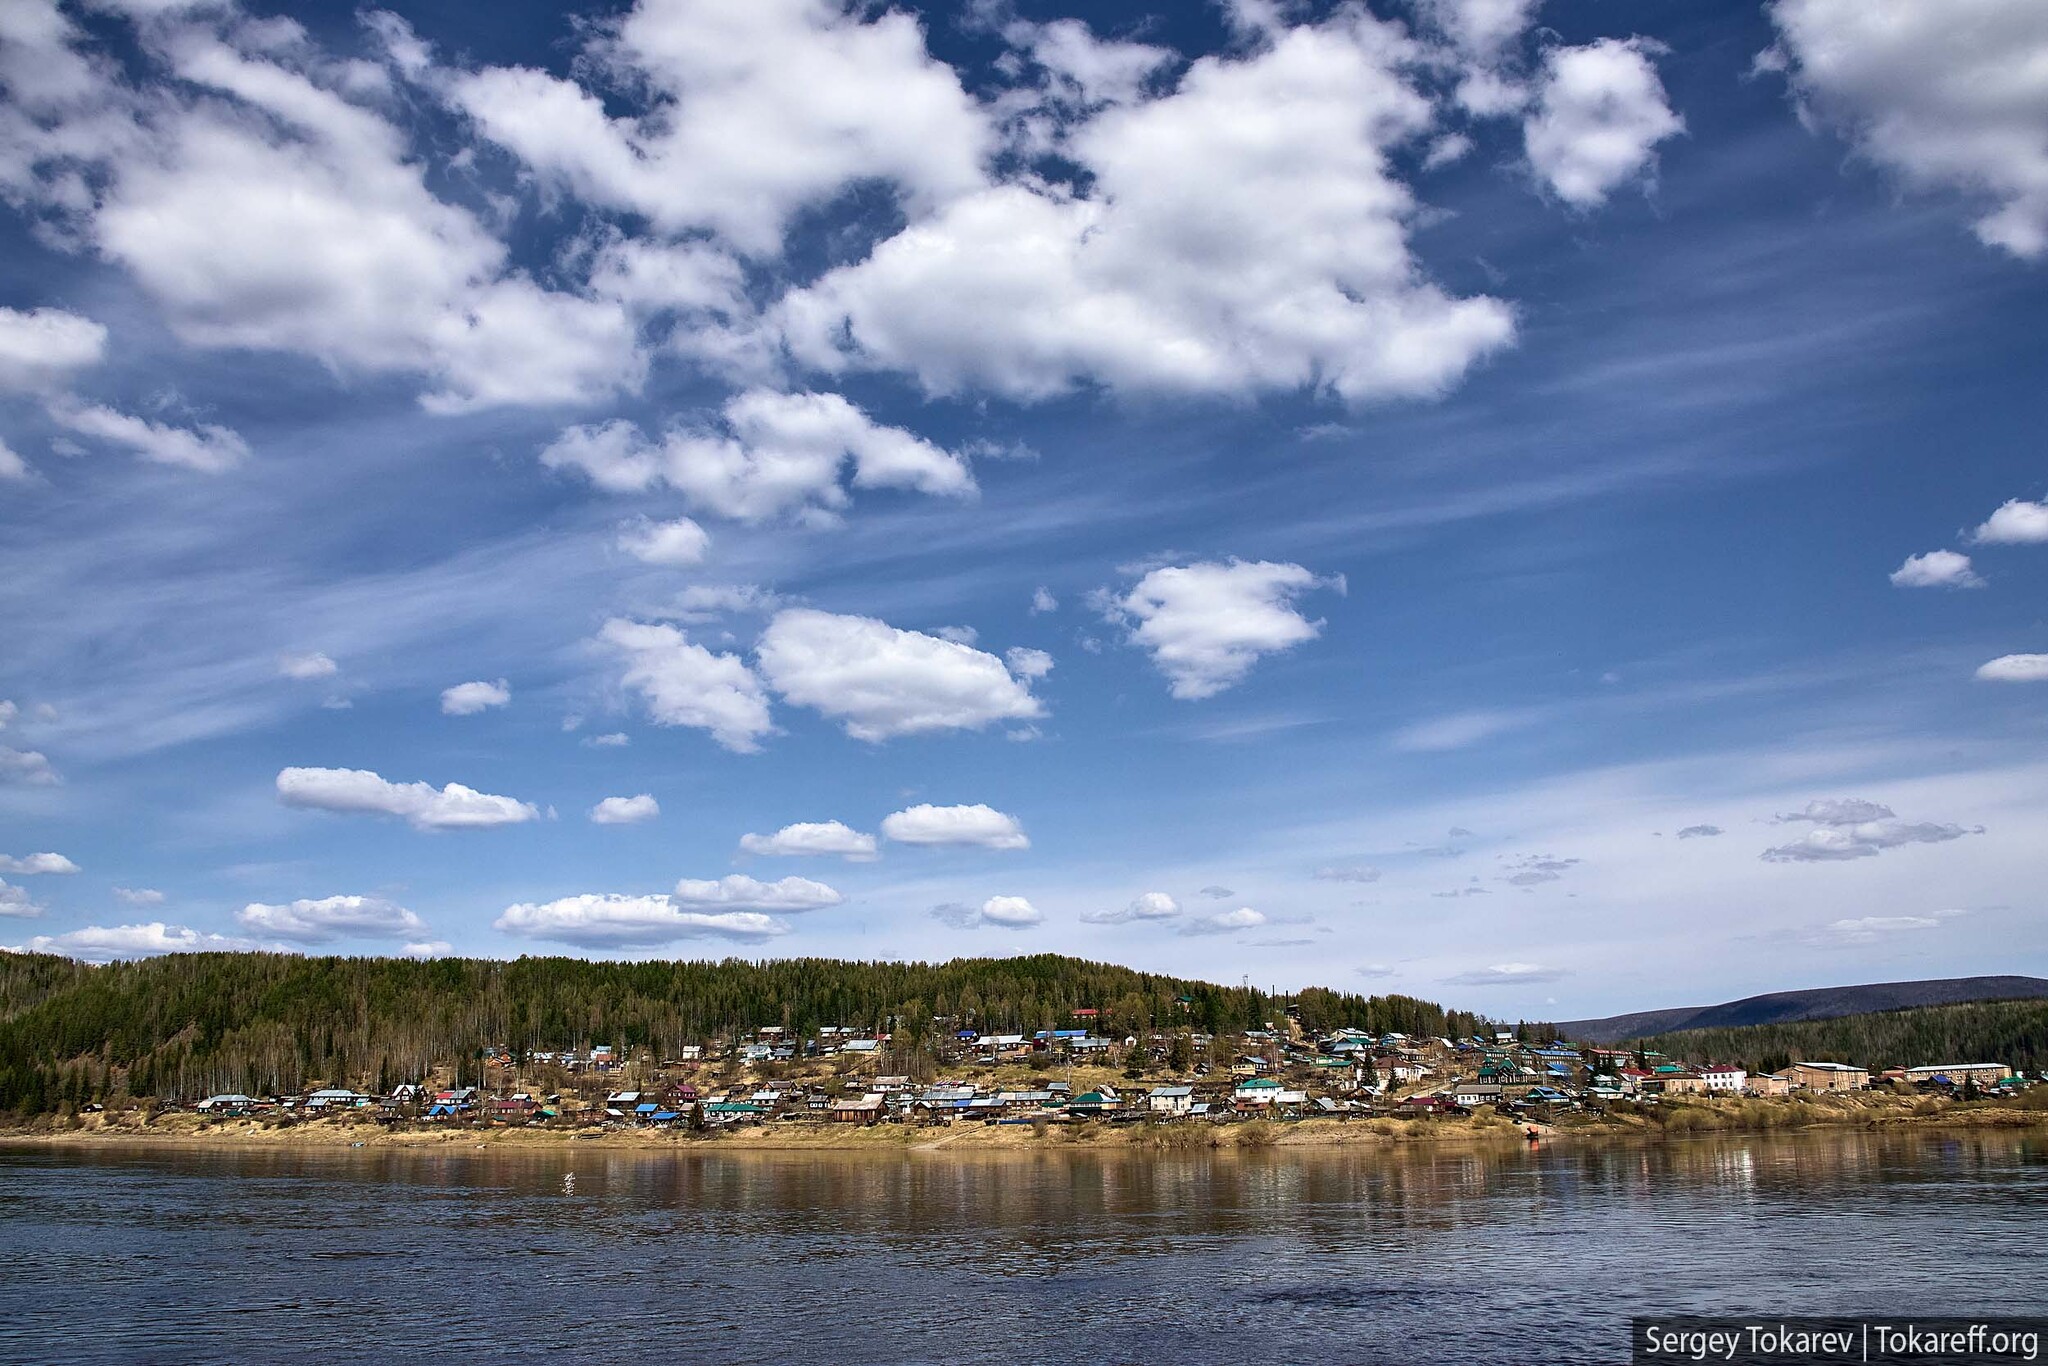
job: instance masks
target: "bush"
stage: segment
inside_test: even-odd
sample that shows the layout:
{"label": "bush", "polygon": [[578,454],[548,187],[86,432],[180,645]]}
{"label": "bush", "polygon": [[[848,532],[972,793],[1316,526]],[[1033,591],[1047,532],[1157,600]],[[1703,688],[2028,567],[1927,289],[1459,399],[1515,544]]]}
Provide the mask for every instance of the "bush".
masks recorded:
{"label": "bush", "polygon": [[1141,1125],[1136,1141],[1142,1146],[1163,1151],[1181,1151],[1213,1148],[1220,1142],[1214,1132],[1205,1127],[1190,1123],[1170,1124],[1148,1123]]}
{"label": "bush", "polygon": [[1277,1143],[1281,1129],[1274,1122],[1263,1119],[1254,1119],[1237,1127],[1237,1146],[1259,1148],[1270,1147]]}

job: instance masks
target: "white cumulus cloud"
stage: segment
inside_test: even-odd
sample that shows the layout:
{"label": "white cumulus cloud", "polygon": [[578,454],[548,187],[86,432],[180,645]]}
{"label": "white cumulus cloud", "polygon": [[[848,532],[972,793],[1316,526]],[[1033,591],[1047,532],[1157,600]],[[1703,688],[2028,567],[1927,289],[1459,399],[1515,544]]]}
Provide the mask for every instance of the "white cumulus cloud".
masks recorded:
{"label": "white cumulus cloud", "polygon": [[[401,103],[377,67],[331,57],[294,20],[244,16],[231,6],[145,6],[130,31],[107,34],[125,53],[118,62],[87,50],[92,39],[51,4],[25,0],[9,9],[34,17],[3,34],[10,87],[9,155],[0,161],[0,187],[16,205],[51,224],[50,239],[125,268],[181,341],[202,347],[296,353],[343,372],[415,374],[432,386],[422,402],[444,412],[494,404],[560,404],[638,386],[646,370],[630,314],[616,301],[545,288],[509,261],[510,252],[471,210],[436,195],[408,134],[385,115]],[[213,467],[239,452],[224,436],[205,449],[136,428],[127,437],[165,457]]]}
{"label": "white cumulus cloud", "polygon": [[1025,898],[1016,896],[992,896],[984,902],[981,911],[982,919],[987,923],[995,926],[1016,928],[1037,925],[1043,920],[1042,914]]}
{"label": "white cumulus cloud", "polygon": [[0,855],[0,873],[10,873],[18,875],[62,875],[75,874],[81,871],[78,865],[66,856],[52,852],[39,852],[20,857]]}
{"label": "white cumulus cloud", "polygon": [[30,786],[52,786],[61,784],[62,778],[45,755],[37,751],[26,751],[0,745],[0,783],[12,783]]}
{"label": "white cumulus cloud", "polygon": [[1117,924],[1137,922],[1154,922],[1177,918],[1182,913],[1179,905],[1167,892],[1145,892],[1121,909],[1101,912],[1083,912],[1079,918],[1085,923],[1098,924]]}
{"label": "white cumulus cloud", "polygon": [[977,490],[966,460],[902,429],[878,424],[845,398],[833,393],[787,393],[753,388],[726,401],[719,422],[673,428],[656,441],[626,420],[569,428],[540,453],[541,462],[551,468],[578,469],[598,487],[614,492],[635,492],[663,485],[678,490],[703,512],[755,523],[793,512],[833,513],[850,503],[841,475],[850,460],[853,487],[907,489],[938,496],[969,497]]}
{"label": "white cumulus cloud", "polygon": [[402,938],[421,934],[427,927],[413,911],[383,898],[357,895],[339,895],[318,899],[301,899],[285,904],[248,903],[237,914],[238,923],[250,931],[298,943],[319,944],[347,938]]}
{"label": "white cumulus cloud", "polygon": [[414,828],[427,831],[491,827],[537,820],[540,812],[532,805],[512,798],[487,794],[453,782],[437,789],[425,782],[391,783],[373,771],[308,767],[287,767],[279,772],[275,783],[280,800],[288,806],[344,813],[393,815],[407,820]]}
{"label": "white cumulus cloud", "polygon": [[1198,917],[1183,924],[1180,931],[1182,935],[1197,936],[1225,935],[1268,925],[1270,919],[1264,913],[1249,907],[1240,907],[1234,910]]}
{"label": "white cumulus cloud", "polygon": [[441,693],[441,710],[445,715],[464,716],[477,714],[489,709],[507,706],[512,698],[508,680],[500,679],[496,681],[471,681],[452,686]]}
{"label": "white cumulus cloud", "polygon": [[1536,92],[1536,103],[1524,120],[1525,150],[1536,175],[1562,200],[1576,208],[1592,208],[1605,200],[1611,191],[1652,166],[1656,144],[1683,131],[1683,121],[1671,111],[1651,58],[1656,46],[1642,40],[1604,38],[1585,46],[1553,48],[1546,53]]}
{"label": "white cumulus cloud", "polygon": [[2048,681],[2048,654],[2023,654],[2004,655],[1985,663],[1976,672],[1976,677],[1983,681],[2026,683]]}
{"label": "white cumulus cloud", "polygon": [[817,910],[842,903],[844,897],[825,884],[793,876],[768,883],[738,874],[715,880],[682,879],[670,895],[583,894],[543,903],[521,903],[511,906],[493,923],[501,931],[591,948],[655,945],[690,938],[710,937],[758,941],[787,934],[789,926],[769,912],[788,914]]}
{"label": "white cumulus cloud", "polygon": [[1000,895],[990,897],[979,907],[957,903],[948,903],[933,908],[932,917],[956,928],[1030,928],[1043,922],[1043,915],[1024,897]]}
{"label": "white cumulus cloud", "polygon": [[1055,663],[1053,656],[1042,650],[1029,647],[1015,647],[1005,652],[1004,657],[1014,675],[1029,680],[1035,680],[1046,676],[1053,670]]}
{"label": "white cumulus cloud", "polygon": [[657,724],[707,730],[722,747],[741,754],[758,751],[760,738],[774,732],[766,690],[745,661],[732,654],[717,654],[689,641],[677,627],[615,618],[605,623],[599,637],[626,660],[621,682],[645,698],[650,716]]}
{"label": "white cumulus cloud", "polygon": [[742,836],[738,846],[743,853],[762,856],[839,856],[851,861],[871,861],[878,857],[876,836],[852,829],[838,820],[790,824],[769,835],[749,833]]}
{"label": "white cumulus cloud", "polygon": [[454,79],[450,95],[488,137],[511,151],[548,182],[592,203],[642,216],[668,238],[711,230],[753,255],[774,256],[791,215],[857,181],[887,181],[917,206],[977,184],[991,134],[952,69],[928,56],[918,19],[903,10],[849,10],[832,0],[643,0],[614,21],[596,27],[576,74],[595,88],[529,68],[486,68]]}
{"label": "white cumulus cloud", "polygon": [[7,883],[4,879],[0,879],[0,917],[32,918],[42,915],[44,907],[33,900],[24,888]]}
{"label": "white cumulus cloud", "polygon": [[1786,66],[1801,104],[1813,119],[1840,128],[1864,156],[1916,188],[1956,190],[1984,208],[1973,226],[1979,240],[2030,260],[2048,252],[2048,40],[2048,8],[2029,0],[1949,0],[1929,5],[1910,0],[1777,0],[1768,10],[1780,34],[1777,63]]}
{"label": "white cumulus cloud", "polygon": [[0,392],[32,392],[59,385],[79,370],[97,365],[104,357],[106,334],[104,326],[83,317],[50,307],[24,311],[0,306]]}
{"label": "white cumulus cloud", "polygon": [[252,940],[197,931],[189,927],[159,921],[107,927],[90,926],[55,936],[37,936],[21,948],[30,952],[59,954],[90,962],[106,962],[181,953],[261,951],[267,947]]}
{"label": "white cumulus cloud", "polygon": [[773,316],[796,359],[826,371],[859,368],[908,372],[934,394],[983,389],[1030,401],[1092,386],[1137,393],[1249,394],[1317,390],[1353,403],[1441,393],[1514,335],[1511,310],[1492,297],[1454,298],[1427,278],[1407,243],[1419,206],[1390,166],[1390,153],[1431,129],[1431,103],[1403,74],[1425,57],[1397,26],[1376,21],[1360,6],[1343,6],[1322,23],[1275,28],[1256,49],[1199,57],[1158,97],[1109,101],[1058,131],[1058,153],[1081,173],[1075,183],[1048,183],[1032,175],[992,182],[951,198],[857,260],[784,297]]}
{"label": "white cumulus cloud", "polygon": [[946,729],[978,729],[1000,720],[1037,718],[1045,713],[1041,704],[999,658],[964,644],[893,627],[878,619],[790,608],[776,615],[756,646],[756,655],[763,675],[786,702],[811,708],[842,723],[849,736],[869,742]]}
{"label": "white cumulus cloud", "polygon": [[826,908],[840,904],[844,898],[836,889],[814,880],[793,876],[765,882],[740,874],[731,874],[716,880],[682,879],[676,885],[672,898],[680,905],[695,908],[717,907],[722,909],[798,913]]}
{"label": "white cumulus cloud", "polygon": [[624,552],[645,563],[668,567],[687,567],[701,563],[708,553],[710,538],[698,523],[686,517],[662,522],[640,519],[626,524],[619,532],[618,544]]}
{"label": "white cumulus cloud", "polygon": [[983,804],[944,806],[918,804],[888,815],[881,823],[881,834],[893,842],[921,846],[968,846],[999,850],[1026,849],[1031,845],[1017,818]]}
{"label": "white cumulus cloud", "polygon": [[1923,554],[1910,556],[1888,577],[1894,586],[1909,588],[1969,588],[1982,587],[1985,581],[1976,573],[1968,556],[1951,550],[1936,550]]}
{"label": "white cumulus cloud", "polygon": [[587,948],[649,946],[696,938],[719,938],[756,942],[786,934],[789,926],[769,914],[743,910],[705,911],[690,909],[676,897],[660,895],[584,894],[542,903],[518,903],[507,908],[493,924],[499,931]]}
{"label": "white cumulus cloud", "polygon": [[658,802],[651,794],[642,793],[632,796],[612,796],[602,799],[589,811],[589,818],[594,824],[610,825],[643,823],[657,818],[660,813]]}
{"label": "white cumulus cloud", "polygon": [[1209,698],[1241,681],[1260,657],[1292,648],[1319,636],[1323,622],[1306,619],[1295,607],[1297,599],[1315,588],[1344,587],[1342,578],[1322,579],[1298,564],[1233,560],[1157,568],[1144,575],[1127,593],[1107,599],[1106,616],[1127,628],[1130,642],[1148,650],[1178,699]]}
{"label": "white cumulus cloud", "polygon": [[2023,544],[2048,542],[2048,503],[2013,499],[2004,503],[1975,531],[1973,539],[1984,544]]}

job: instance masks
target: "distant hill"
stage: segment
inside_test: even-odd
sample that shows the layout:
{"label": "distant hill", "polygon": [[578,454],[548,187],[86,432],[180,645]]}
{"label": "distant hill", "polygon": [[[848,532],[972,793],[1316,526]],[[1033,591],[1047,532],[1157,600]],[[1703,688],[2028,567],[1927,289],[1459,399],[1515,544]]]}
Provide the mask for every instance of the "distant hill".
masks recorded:
{"label": "distant hill", "polygon": [[1556,1027],[1562,1036],[1575,1041],[1611,1044],[1684,1030],[1716,1029],[1828,1019],[1877,1012],[1982,1001],[2048,999],[2048,979],[2010,975],[1941,979],[1821,988],[1764,994],[1713,1006],[1682,1007],[1633,1013],[1598,1019],[1561,1022]]}
{"label": "distant hill", "polygon": [[1967,1062],[1999,1062],[2033,1074],[2048,1068],[2048,999],[2008,999],[1910,1008],[1824,1019],[1681,1031],[1648,1037],[1643,1043],[1676,1058],[1737,1064],[1753,1070],[1776,1070],[1793,1060],[1838,1061],[1878,1071],[1888,1067]]}

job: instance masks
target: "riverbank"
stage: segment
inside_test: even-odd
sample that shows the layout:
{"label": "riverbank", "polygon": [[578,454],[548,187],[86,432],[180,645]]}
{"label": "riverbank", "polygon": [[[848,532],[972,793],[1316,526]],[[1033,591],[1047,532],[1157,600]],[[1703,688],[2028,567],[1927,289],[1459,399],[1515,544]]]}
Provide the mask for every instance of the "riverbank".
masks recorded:
{"label": "riverbank", "polygon": [[553,1128],[435,1124],[392,1125],[353,1116],[284,1123],[260,1119],[211,1120],[194,1114],[82,1116],[76,1120],[0,1129],[0,1141],[64,1147],[157,1145],[262,1149],[583,1149],[649,1151],[804,1151],[945,1152],[1094,1150],[1177,1151],[1409,1146],[1446,1143],[1523,1143],[1533,1126],[1540,1141],[1561,1143],[1811,1130],[2048,1129],[2048,1108],[1872,1093],[1777,1100],[1690,1098],[1627,1114],[1567,1115],[1534,1126],[1486,1111],[1457,1117],[1313,1119],[1235,1122],[982,1124],[861,1126],[791,1121],[698,1133],[666,1128]]}

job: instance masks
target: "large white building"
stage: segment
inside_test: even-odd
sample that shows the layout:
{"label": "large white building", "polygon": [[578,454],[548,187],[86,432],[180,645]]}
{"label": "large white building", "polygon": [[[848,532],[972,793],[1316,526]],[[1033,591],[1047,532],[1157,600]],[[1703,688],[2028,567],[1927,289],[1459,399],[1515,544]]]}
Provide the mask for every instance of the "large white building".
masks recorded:
{"label": "large white building", "polygon": [[1705,1083],[1708,1090],[1714,1092],[1739,1093],[1746,1088],[1748,1076],[1746,1069],[1734,1066],[1702,1066],[1698,1074]]}

